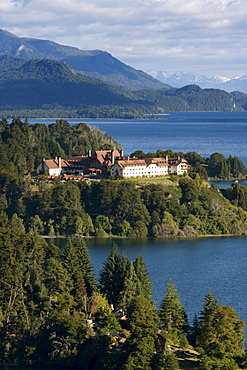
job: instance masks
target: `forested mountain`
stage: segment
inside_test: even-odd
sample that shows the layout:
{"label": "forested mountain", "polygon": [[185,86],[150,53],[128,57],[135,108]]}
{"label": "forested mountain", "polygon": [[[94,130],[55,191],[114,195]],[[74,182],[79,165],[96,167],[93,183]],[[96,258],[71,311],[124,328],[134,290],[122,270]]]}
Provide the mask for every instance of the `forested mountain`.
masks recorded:
{"label": "forested mountain", "polygon": [[2,116],[8,116],[15,113],[19,116],[32,117],[45,117],[47,113],[56,116],[66,116],[65,111],[69,111],[70,116],[91,117],[117,117],[126,118],[145,117],[145,113],[163,113],[167,111],[229,111],[241,109],[233,100],[231,95],[221,90],[207,89],[202,89],[195,85],[191,85],[180,89],[172,89],[131,91],[109,85],[98,79],[76,73],[67,63],[61,61],[46,59],[34,59],[28,60],[6,56],[0,56],[0,91],[1,97],[0,108]]}
{"label": "forested mountain", "polygon": [[247,94],[242,92],[236,91],[235,91],[231,93],[232,96],[237,105],[242,107],[243,110],[247,110]]}
{"label": "forested mountain", "polygon": [[31,117],[65,116],[70,117],[115,117],[126,118],[145,117],[146,113],[162,113],[170,111],[230,111],[244,109],[246,104],[240,99],[234,100],[234,96],[221,90],[211,89],[202,89],[195,85],[191,85],[176,89],[161,83],[142,72],[127,66],[114,58],[110,54],[98,50],[94,51],[82,51],[76,48],[57,44],[51,41],[22,38],[17,37],[0,29],[0,89],[1,99],[0,108],[3,116],[12,115]]}
{"label": "forested mountain", "polygon": [[135,101],[130,92],[125,92],[119,88],[108,85],[101,81],[84,75],[77,74],[67,63],[48,59],[38,60],[33,59],[28,61],[8,57],[0,57],[0,65],[3,66],[0,73],[0,80],[1,108],[8,107],[13,109],[18,108],[41,108],[46,104],[50,105],[57,104],[66,107],[78,108],[84,105],[101,105],[105,104],[120,105],[124,105]]}
{"label": "forested mountain", "polygon": [[0,55],[8,55],[25,59],[45,59],[60,60],[69,64],[73,69],[82,74],[101,79],[102,80],[112,85],[119,86],[132,90],[145,89],[151,89],[170,88],[170,86],[159,81],[147,74],[141,71],[139,71],[123,63],[108,53],[100,50],[88,51],[84,51],[74,47],[60,45],[52,41],[26,38],[20,38],[4,30],[0,30]]}

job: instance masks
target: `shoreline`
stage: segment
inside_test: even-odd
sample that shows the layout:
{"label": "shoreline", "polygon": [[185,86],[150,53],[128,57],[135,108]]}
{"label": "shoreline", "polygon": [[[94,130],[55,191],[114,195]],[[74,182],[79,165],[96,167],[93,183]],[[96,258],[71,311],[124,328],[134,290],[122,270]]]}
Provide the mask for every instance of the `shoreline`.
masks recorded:
{"label": "shoreline", "polygon": [[157,237],[149,236],[141,238],[137,237],[119,236],[109,235],[101,237],[95,236],[87,236],[75,234],[70,234],[72,235],[64,236],[56,236],[42,235],[38,235],[45,239],[66,239],[73,235],[77,236],[78,238],[91,239],[127,239],[146,240],[150,239],[155,240],[183,240],[204,238],[208,238],[231,237],[247,237],[247,234],[205,234],[203,235],[201,234],[185,236],[163,237]]}

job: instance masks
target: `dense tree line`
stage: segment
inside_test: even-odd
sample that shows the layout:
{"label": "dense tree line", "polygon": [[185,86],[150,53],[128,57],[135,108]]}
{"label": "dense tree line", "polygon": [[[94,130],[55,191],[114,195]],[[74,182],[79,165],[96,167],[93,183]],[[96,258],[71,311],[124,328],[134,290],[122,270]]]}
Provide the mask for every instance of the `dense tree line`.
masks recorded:
{"label": "dense tree line", "polygon": [[1,169],[16,174],[24,174],[35,170],[43,158],[52,158],[59,157],[67,158],[74,155],[86,155],[88,150],[120,149],[121,145],[117,143],[114,139],[95,127],[91,127],[84,123],[81,123],[71,126],[66,120],[60,119],[49,125],[38,123],[33,125],[29,124],[27,120],[14,119],[9,124],[5,118],[0,121],[0,147]]}
{"label": "dense tree line", "polygon": [[188,176],[179,178],[178,186],[166,186],[161,184],[137,185],[133,182],[125,180],[106,180],[79,183],[71,181],[64,183],[56,181],[49,185],[45,176],[41,175],[37,178],[37,184],[32,186],[32,180],[28,177],[24,179],[12,173],[2,170],[0,174],[0,211],[1,215],[0,224],[4,225],[14,219],[18,219],[25,231],[34,231],[42,235],[63,235],[78,234],[86,236],[93,235],[102,237],[111,235],[129,237],[144,237],[148,236],[161,237],[183,237],[201,235],[222,235],[226,234],[245,235],[247,231],[247,197],[246,188],[236,183],[226,191],[221,192],[214,186],[209,188],[202,185],[198,173],[195,179]]}
{"label": "dense tree line", "polygon": [[[35,231],[42,235],[68,235],[73,234],[105,236],[110,235],[133,237],[173,237],[212,234],[246,234],[246,214],[247,208],[246,189],[236,184],[226,191],[219,192],[215,187],[207,188],[201,183],[205,176],[204,158],[195,153],[187,153],[187,157],[193,168],[190,176],[180,177],[174,176],[174,186],[167,186],[160,184],[138,185],[132,181],[111,179],[88,183],[68,182],[64,184],[57,181],[48,184],[46,177],[41,175],[35,180],[26,175],[36,167],[43,157],[66,157],[75,154],[83,154],[89,149],[118,148],[118,144],[110,137],[96,129],[92,129],[83,123],[72,126],[65,120],[59,120],[48,126],[41,124],[29,125],[27,121],[23,122],[19,119],[15,119],[9,124],[4,118],[0,123],[0,156],[1,160],[0,179],[0,210],[2,217],[0,224],[17,217],[26,231]],[[208,167],[212,169],[217,167],[220,160],[227,164],[229,170],[243,171],[242,162],[234,157],[223,161],[223,156],[217,153],[208,160]],[[171,150],[166,151],[158,150],[156,156],[174,155]],[[140,156],[143,152],[137,151],[135,155]],[[151,156],[153,152],[146,155]]]}
{"label": "dense tree line", "polygon": [[193,346],[197,353],[197,369],[220,370],[230,370],[244,368],[246,364],[246,357],[243,350],[244,336],[244,324],[232,307],[220,305],[210,292],[205,296],[205,301],[201,312],[190,327],[188,321],[186,311],[181,301],[175,285],[171,279],[168,284],[160,307],[156,308],[151,296],[152,286],[144,259],[138,255],[133,262],[114,245],[111,253],[105,261],[97,282],[94,273],[94,269],[84,240],[75,236],[69,236],[63,252],[54,245],[48,245],[43,238],[33,232],[25,233],[18,219],[13,219],[7,227],[0,227],[0,361],[23,363],[47,363],[89,370],[100,369],[117,370],[156,370],[179,369],[179,361],[173,349],[185,350]]}
{"label": "dense tree line", "polygon": [[[132,181],[118,180],[104,180],[87,183],[69,181],[65,183],[56,182],[49,184],[44,176],[38,176],[38,187],[33,192],[30,178],[23,179],[5,171],[0,171],[0,208],[1,216],[0,225],[17,218],[26,231],[35,231],[42,235],[63,235],[78,234],[86,236],[93,235],[102,237],[112,235],[130,237],[144,237],[148,236],[161,237],[183,237],[201,235],[222,235],[226,234],[245,235],[247,230],[246,189],[239,184],[233,185],[224,195],[214,186],[209,188],[201,185],[199,177],[194,179],[188,176],[180,178],[178,186],[165,186],[161,184],[153,184],[138,186]],[[237,191],[238,187],[241,191]]]}
{"label": "dense tree line", "polygon": [[84,105],[77,109],[72,107],[64,107],[58,104],[54,103],[55,104],[47,104],[43,105],[42,109],[6,109],[8,108],[1,109],[1,113],[3,117],[10,119],[17,117],[26,117],[30,119],[43,118],[65,117],[68,118],[88,118],[92,119],[99,118],[107,118],[130,119],[146,119],[146,114],[151,112],[156,113],[157,109],[146,107],[141,105],[137,108],[138,107],[115,106],[103,104],[98,106],[90,105]]}

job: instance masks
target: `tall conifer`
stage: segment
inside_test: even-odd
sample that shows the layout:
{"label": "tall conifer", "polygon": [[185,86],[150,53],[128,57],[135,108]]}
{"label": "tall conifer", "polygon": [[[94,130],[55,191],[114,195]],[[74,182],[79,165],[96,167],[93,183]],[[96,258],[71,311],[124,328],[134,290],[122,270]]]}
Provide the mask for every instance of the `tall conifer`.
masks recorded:
{"label": "tall conifer", "polygon": [[120,293],[123,291],[125,279],[128,273],[129,265],[129,261],[126,255],[120,254],[118,247],[114,245],[111,252],[106,261],[104,261],[103,267],[100,272],[99,281],[99,287],[102,294],[105,294],[110,304],[114,304],[114,308],[117,308],[119,303]]}
{"label": "tall conifer", "polygon": [[181,303],[179,295],[176,288],[175,284],[170,280],[167,286],[166,290],[166,294],[161,304],[160,309],[160,318],[162,325],[164,329],[174,328],[180,330],[178,331],[183,331],[188,326],[187,317],[185,309]]}
{"label": "tall conifer", "polygon": [[75,236],[70,236],[66,244],[64,252],[64,264],[70,275],[74,283],[74,289],[77,289],[81,282],[78,282],[83,278],[87,293],[88,296],[90,296],[94,290],[96,282],[95,279],[93,265],[90,260],[90,258],[88,250],[84,240]]}
{"label": "tall conifer", "polygon": [[154,306],[150,299],[146,298],[142,295],[139,295],[134,298],[131,303],[128,310],[129,327],[131,334],[125,344],[126,353],[128,357],[123,370],[133,370],[135,369],[152,370],[152,364],[155,354],[155,345],[157,338],[158,331],[156,311]]}

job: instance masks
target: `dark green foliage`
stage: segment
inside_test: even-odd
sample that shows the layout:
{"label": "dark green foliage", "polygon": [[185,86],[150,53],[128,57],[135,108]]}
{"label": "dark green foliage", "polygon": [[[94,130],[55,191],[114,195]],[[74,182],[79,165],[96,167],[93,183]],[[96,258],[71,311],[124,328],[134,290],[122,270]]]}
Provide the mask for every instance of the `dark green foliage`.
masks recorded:
{"label": "dark green foliage", "polygon": [[242,208],[246,211],[247,211],[247,188],[243,185],[238,184],[240,183],[234,183],[227,189],[222,190],[222,194],[234,204],[241,207]]}
{"label": "dark green foliage", "polygon": [[46,361],[53,361],[58,362],[63,358],[72,356],[75,347],[86,339],[90,329],[86,323],[86,318],[79,310],[75,312],[76,285],[64,266],[59,249],[53,245],[49,247],[44,240],[36,234],[30,233],[26,234],[17,224],[11,223],[7,229],[0,228],[0,264],[1,268],[0,275],[0,315],[1,319],[0,332],[1,341],[0,346],[0,361]]}
{"label": "dark green foliage", "polygon": [[[214,187],[207,189],[202,184],[201,178],[205,178],[205,167],[200,162],[196,163],[190,175],[179,178],[179,186],[166,186],[159,184],[137,185],[133,181],[104,179],[99,182],[84,183],[70,182],[62,183],[57,180],[50,184],[45,174],[33,178],[29,174],[41,161],[43,157],[49,158],[55,154],[67,157],[76,154],[86,154],[88,149],[121,148],[112,138],[96,129],[92,129],[83,122],[71,127],[66,120],[60,119],[48,126],[41,124],[29,125],[27,121],[15,119],[9,124],[2,118],[0,137],[0,156],[2,166],[0,170],[0,211],[4,211],[3,225],[7,223],[6,214],[11,222],[20,221],[23,229],[45,235],[68,235],[77,234],[85,236],[94,235],[101,236],[114,235],[132,237],[143,237],[152,236],[159,237],[192,236],[200,234],[232,234],[241,235],[246,233],[246,216],[247,204],[245,187],[236,184],[226,191],[221,190],[224,197]],[[216,162],[228,163],[230,175],[234,166],[243,172],[241,161],[234,157],[227,160],[220,154],[214,153],[210,159],[203,159],[196,153],[192,153],[189,157],[208,163],[208,169],[217,167]],[[155,153],[146,153],[147,156],[183,155],[183,153],[174,153],[170,150],[164,151],[160,149]],[[219,177],[222,169],[219,165]]]}
{"label": "dark green foliage", "polygon": [[172,329],[172,328],[178,331],[185,331],[188,326],[187,317],[185,309],[180,302],[180,298],[174,283],[173,283],[171,279],[167,286],[166,290],[166,294],[161,304],[159,314],[161,322],[162,327],[166,330]]}
{"label": "dark green foliage", "polygon": [[226,358],[233,359],[237,356],[242,354],[244,343],[244,329],[245,325],[244,322],[239,319],[239,316],[232,307],[219,305],[217,299],[213,297],[210,291],[205,298],[204,306],[202,310],[198,327],[197,345],[199,346],[205,355],[215,359],[222,360]]}
{"label": "dark green foliage", "polygon": [[143,257],[139,255],[138,255],[135,260],[134,259],[133,265],[137,279],[138,279],[137,293],[138,295],[142,295],[147,298],[151,299],[152,291],[152,283],[148,273],[147,267]]}
{"label": "dark green foliage", "polygon": [[151,370],[155,349],[155,344],[157,337],[158,330],[157,323],[157,318],[155,310],[153,305],[151,301],[143,296],[141,295],[135,297],[132,301],[128,311],[129,325],[131,333],[125,344],[127,360],[123,368],[125,370],[135,370],[133,369]]}
{"label": "dark green foliage", "polygon": [[230,174],[226,159],[225,158],[222,154],[218,153],[215,153],[210,156],[209,163],[208,172],[210,177],[217,177],[221,179],[223,179],[228,178]]}
{"label": "dark green foliage", "polygon": [[[79,368],[87,370],[152,370],[179,369],[177,356],[168,348],[175,340],[181,347],[187,344],[183,332],[187,326],[185,310],[181,304],[174,284],[170,281],[160,312],[160,317],[163,327],[163,339],[167,340],[162,346],[158,346],[158,318],[154,303],[150,299],[151,292],[150,281],[144,260],[140,255],[132,263],[114,247],[112,252],[105,264],[100,277],[101,281],[100,287],[107,296],[114,290],[116,302],[124,308],[127,314],[124,320],[119,320],[106,298],[94,290],[88,298],[95,284],[92,266],[84,240],[76,237],[70,237],[63,254],[54,244],[48,245],[43,238],[32,232],[26,233],[20,218],[14,214],[6,229],[4,225],[7,216],[1,213],[4,219],[0,229],[0,362],[8,362],[48,366],[57,365],[64,368]],[[205,298],[205,302],[199,318],[194,324],[193,334],[196,345],[201,354],[199,368],[205,370],[236,370],[239,363],[243,368],[246,359],[242,352],[244,341],[244,325],[232,307],[219,305],[217,299],[209,292]],[[92,321],[94,325],[94,330],[90,325]]]}
{"label": "dark green foliage", "polygon": [[[89,253],[85,242],[82,238],[74,236],[70,236],[67,241],[64,252],[64,264],[70,275],[73,281],[73,283],[76,289],[76,298],[80,304],[83,300],[84,294],[90,296],[94,290],[96,283],[93,267],[90,261]],[[83,291],[83,284],[85,284],[85,294]]]}
{"label": "dark green foliage", "polygon": [[114,308],[118,308],[119,298],[120,292],[123,290],[124,282],[129,266],[129,262],[127,257],[119,252],[118,248],[114,245],[111,253],[106,261],[105,261],[99,277],[99,286],[101,293],[105,295],[110,303],[113,304]]}
{"label": "dark green foliage", "polygon": [[196,180],[193,180],[189,177],[184,177],[179,180],[179,186],[181,190],[182,194],[181,201],[183,203],[191,203],[195,201],[198,197],[199,196],[200,188]]}
{"label": "dark green foliage", "polygon": [[99,286],[101,293],[105,295],[110,303],[112,303],[115,309],[119,308],[125,311],[133,299],[138,295],[143,295],[147,298],[151,299],[152,289],[151,281],[148,274],[146,265],[142,256],[137,256],[132,264],[125,255],[120,253],[116,245],[114,245],[111,253],[106,261],[105,261],[99,277]]}
{"label": "dark green foliage", "polygon": [[234,156],[235,157],[230,156],[229,157],[227,160],[227,161],[232,177],[237,178],[241,178],[247,175],[247,171],[246,168],[243,163],[238,157]]}
{"label": "dark green foliage", "polygon": [[33,125],[29,125],[27,121],[23,121],[19,119],[13,119],[9,126],[4,119],[1,122],[0,139],[0,153],[2,168],[9,172],[16,172],[21,174],[30,172],[37,168],[43,158],[53,158],[58,157],[65,158],[75,155],[86,155],[88,150],[101,150],[106,146],[110,149],[121,149],[121,145],[117,143],[110,137],[96,128],[91,128],[83,122],[72,126],[65,120],[60,119],[48,126],[37,123]]}
{"label": "dark green foliage", "polygon": [[204,162],[205,164],[205,158],[204,158],[199,154],[196,152],[189,152],[185,154],[185,158],[189,163],[190,165],[194,167],[197,163],[203,164]]}
{"label": "dark green foliage", "polygon": [[179,370],[179,364],[178,360],[176,356],[172,351],[171,353],[167,354],[164,360],[163,365],[164,365],[163,368],[165,370]]}
{"label": "dark green foliage", "polygon": [[227,160],[222,154],[218,153],[213,153],[209,158],[205,158],[196,152],[180,153],[179,152],[175,153],[169,149],[165,151],[159,149],[154,153],[145,153],[139,150],[137,150],[131,154],[131,157],[143,158],[150,157],[163,157],[167,156],[172,157],[180,156],[186,159],[192,167],[191,168],[191,176],[193,177],[194,172],[199,174],[201,179],[206,180],[210,177],[221,179],[236,178],[241,178],[245,177],[247,173],[247,169],[243,163],[237,156],[232,157],[231,154]]}

